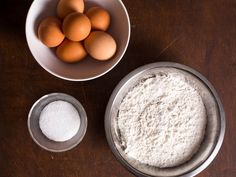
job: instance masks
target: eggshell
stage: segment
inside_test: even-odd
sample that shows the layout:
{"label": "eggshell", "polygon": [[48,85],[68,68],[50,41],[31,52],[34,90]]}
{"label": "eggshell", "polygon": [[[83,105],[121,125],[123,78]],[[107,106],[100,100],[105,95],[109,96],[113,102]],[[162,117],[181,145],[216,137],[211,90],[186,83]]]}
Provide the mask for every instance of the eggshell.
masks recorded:
{"label": "eggshell", "polygon": [[59,58],[60,59],[65,62],[70,63],[74,63],[79,61],[86,57],[87,53],[83,46],[80,42],[74,42],[67,39],[65,39],[60,46],[57,47],[56,54]]}
{"label": "eggshell", "polygon": [[110,22],[110,16],[107,10],[104,9],[100,7],[93,7],[89,9],[86,13],[87,16],[90,20],[92,28],[93,29],[105,31],[108,29]]}
{"label": "eggshell", "polygon": [[58,18],[54,17],[48,17],[41,21],[40,25],[39,23],[38,32],[38,36],[42,43],[49,47],[55,47],[59,45],[64,39],[65,36],[64,35],[61,28],[61,22]]}
{"label": "eggshell", "polygon": [[93,33],[92,31],[88,38],[84,41],[85,48],[90,55],[95,59],[102,61],[108,60],[109,59],[115,54],[117,46],[115,41],[112,36],[105,32],[101,31],[94,31]]}
{"label": "eggshell", "polygon": [[63,26],[63,31],[66,37],[71,40],[74,41],[80,41],[86,38],[89,34],[91,30],[91,25],[90,21],[87,16],[81,13],[76,12],[69,15],[64,19]]}
{"label": "eggshell", "polygon": [[78,12],[83,13],[84,11],[84,1],[82,0],[60,0],[57,6],[57,14],[60,18],[64,18],[69,14],[73,12]]}

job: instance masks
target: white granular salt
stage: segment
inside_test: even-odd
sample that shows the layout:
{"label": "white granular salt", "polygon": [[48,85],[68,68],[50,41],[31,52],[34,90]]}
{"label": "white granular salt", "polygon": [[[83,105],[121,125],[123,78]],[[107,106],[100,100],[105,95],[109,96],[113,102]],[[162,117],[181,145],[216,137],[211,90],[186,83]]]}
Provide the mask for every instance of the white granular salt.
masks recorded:
{"label": "white granular salt", "polygon": [[142,80],[130,90],[124,98],[119,108],[119,112],[117,116],[116,124],[122,148],[127,156],[143,164],[161,168],[177,166],[189,160],[199,148],[204,136],[206,124],[206,111],[201,97],[196,89],[188,81],[184,74],[175,71],[163,72],[155,74]]}
{"label": "white granular salt", "polygon": [[80,125],[80,117],[78,112],[73,105],[65,101],[55,101],[53,102],[48,104],[42,111],[40,115],[39,121],[39,125],[41,130],[45,136],[51,140],[55,141],[60,142],[66,141],[72,138],[78,132]]}

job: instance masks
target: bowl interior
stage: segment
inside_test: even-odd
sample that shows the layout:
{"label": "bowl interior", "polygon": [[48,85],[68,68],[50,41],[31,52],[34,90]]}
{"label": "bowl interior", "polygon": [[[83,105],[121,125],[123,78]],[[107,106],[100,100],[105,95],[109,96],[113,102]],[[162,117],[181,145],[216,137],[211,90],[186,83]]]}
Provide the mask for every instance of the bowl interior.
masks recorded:
{"label": "bowl interior", "polygon": [[[68,95],[56,93],[54,94],[47,95],[39,99],[32,107],[29,114],[28,121],[28,128],[31,135],[34,141],[40,146],[45,149],[49,151],[58,152],[66,151],[71,149],[80,143],[84,136],[86,132],[87,126],[87,117],[84,109],[80,103],[74,98]],[[47,105],[52,102],[59,100],[66,101],[72,104],[77,110],[80,116],[81,122],[80,127],[76,135],[69,140],[64,142],[56,142],[48,139],[42,132],[39,126],[39,119],[41,112],[44,108]]]}
{"label": "bowl interior", "polygon": [[[169,176],[191,176],[186,174],[190,173],[199,167],[203,163],[206,161],[213,151],[216,146],[221,130],[221,122],[219,108],[217,104],[217,101],[208,86],[203,83],[198,77],[183,67],[182,69],[178,67],[172,66],[170,64],[160,63],[159,64],[147,65],[143,67],[139,68],[131,73],[122,80],[116,88],[113,93],[108,104],[106,112],[106,119],[105,121],[106,133],[109,144],[111,147],[113,152],[120,161],[131,171],[137,175],[142,176]],[[128,157],[127,156],[120,145],[120,140],[116,125],[116,116],[118,112],[119,106],[123,98],[126,94],[129,89],[133,87],[137,82],[145,76],[151,75],[162,70],[163,67],[166,68],[176,69],[186,75],[196,87],[203,100],[206,109],[207,117],[207,123],[206,132],[202,143],[198,151],[190,160],[183,164],[172,168],[159,168],[145,165],[140,163],[135,160]]]}
{"label": "bowl interior", "polygon": [[48,16],[56,16],[56,7],[59,0],[34,0],[29,10],[26,22],[26,36],[29,47],[34,57],[41,66],[46,70],[52,74],[63,79],[72,80],[89,80],[100,76],[104,74],[113,68],[120,60],[123,56],[125,52],[128,45],[130,34],[130,27],[129,18],[126,10],[123,4],[120,0],[85,0],[86,9],[90,7],[98,5],[108,10],[110,14],[111,18],[111,22],[110,27],[108,31],[115,39],[117,43],[117,51],[115,55],[110,60],[103,62],[97,61],[88,56],[83,60],[75,64],[67,64],[59,60],[55,54],[55,49],[51,49],[43,45],[39,40],[37,36],[37,29],[39,24],[42,19]]}

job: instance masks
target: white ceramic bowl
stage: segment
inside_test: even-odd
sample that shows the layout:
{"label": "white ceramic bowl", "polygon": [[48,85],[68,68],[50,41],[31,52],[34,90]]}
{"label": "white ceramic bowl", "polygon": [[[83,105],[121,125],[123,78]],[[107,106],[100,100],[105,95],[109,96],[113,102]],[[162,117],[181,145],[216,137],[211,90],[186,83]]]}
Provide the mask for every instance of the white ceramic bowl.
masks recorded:
{"label": "white ceramic bowl", "polygon": [[48,16],[56,16],[56,7],[59,0],[34,0],[30,8],[27,16],[25,29],[27,42],[31,52],[36,60],[45,70],[54,75],[62,79],[73,81],[82,81],[94,79],[101,76],[105,74],[115,67],[122,58],[127,48],[129,42],[130,36],[130,23],[128,14],[126,9],[124,5],[121,0],[85,0],[86,9],[92,6],[98,5],[108,10],[111,16],[111,22],[110,27],[108,31],[115,39],[117,43],[117,51],[115,55],[110,60],[103,62],[94,60],[89,56],[83,60],[75,64],[67,64],[59,60],[55,54],[55,49],[51,49],[43,45],[39,40],[37,36],[37,29],[40,21],[44,18]]}

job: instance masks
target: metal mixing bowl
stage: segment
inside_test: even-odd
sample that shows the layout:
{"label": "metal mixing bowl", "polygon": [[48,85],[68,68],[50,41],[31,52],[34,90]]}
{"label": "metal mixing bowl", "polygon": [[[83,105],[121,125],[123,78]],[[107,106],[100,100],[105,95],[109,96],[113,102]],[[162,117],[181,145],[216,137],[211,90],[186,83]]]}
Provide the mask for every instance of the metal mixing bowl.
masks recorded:
{"label": "metal mixing bowl", "polygon": [[[187,177],[192,177],[196,175],[205,169],[213,160],[219,151],[223,141],[225,130],[225,116],[222,104],[215,90],[208,80],[198,72],[191,68],[187,66],[181,64],[169,62],[159,62],[157,63],[149,64],[141,67],[135,70],[122,79],[113,92],[108,103],[105,115],[105,124],[106,136],[110,147],[113,153],[116,157],[129,171],[138,176],[143,177],[153,176],[158,177],[172,177],[176,176]],[[140,80],[145,76],[156,72],[162,68],[174,68],[183,73],[195,84],[197,84],[198,92],[201,96],[204,103],[206,109],[207,119],[206,133],[205,131],[204,139],[198,151],[193,156],[190,160],[185,163],[175,167],[169,168],[159,168],[146,165],[132,159],[125,154],[120,145],[118,136],[116,128],[116,119],[120,104],[126,93]]]}

